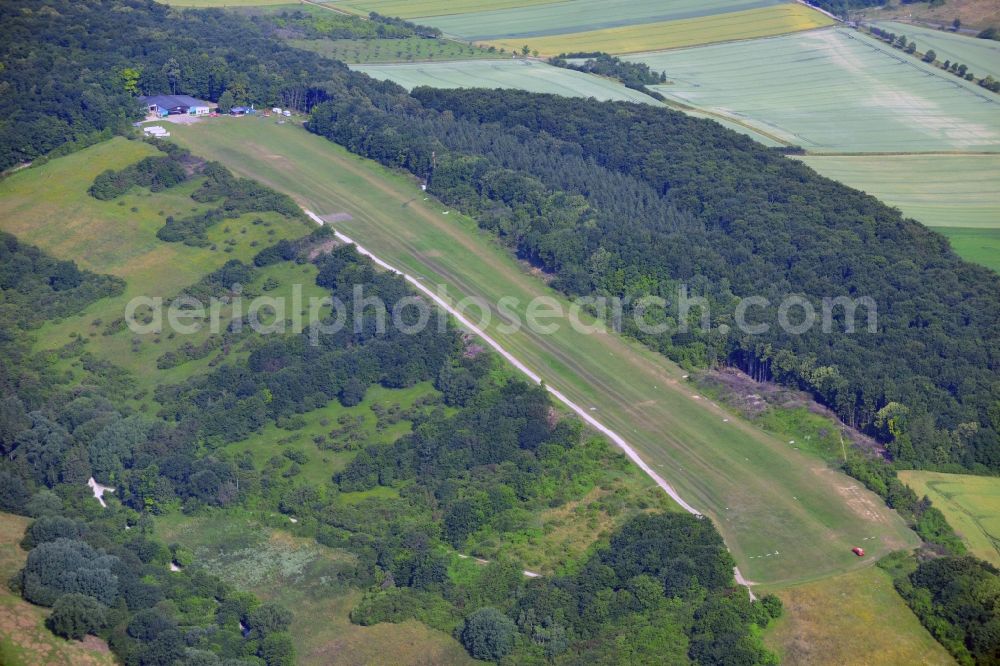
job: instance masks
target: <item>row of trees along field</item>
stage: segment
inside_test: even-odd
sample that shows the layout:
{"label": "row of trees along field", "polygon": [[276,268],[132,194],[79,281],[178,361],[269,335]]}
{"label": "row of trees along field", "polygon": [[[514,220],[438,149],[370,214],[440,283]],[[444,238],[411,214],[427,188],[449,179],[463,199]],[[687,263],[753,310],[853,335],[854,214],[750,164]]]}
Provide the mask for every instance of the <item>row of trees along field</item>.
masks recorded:
{"label": "row of trees along field", "polygon": [[[574,100],[512,91],[416,89],[409,97],[401,90],[380,90],[366,99],[353,95],[315,108],[308,128],[359,153],[427,178],[431,192],[475,217],[516,252],[554,276],[554,285],[568,294],[637,297],[653,293],[675,304],[680,285],[708,301],[714,323],[732,324],[740,297],[764,296],[770,304],[751,311],[753,323],[770,323],[768,332],[758,335],[701,329],[699,307],[690,311],[689,332],[680,332],[675,318],[667,334],[653,336],[627,327],[625,331],[684,364],[734,363],[758,376],[807,389],[848,423],[879,437],[901,464],[1000,470],[1000,402],[996,399],[1000,341],[995,324],[1000,316],[1000,277],[963,261],[950,250],[945,239],[875,199],[820,176],[805,167],[720,126],[654,107]],[[823,298],[868,296],[877,304],[877,330],[868,332],[863,306],[854,333],[844,332],[844,309],[837,308],[829,334],[818,325],[801,334],[786,333],[776,324],[778,306],[788,294],[802,295],[821,313]]]}
{"label": "row of trees along field", "polygon": [[[897,48],[903,50],[910,55],[916,55],[918,47],[915,41],[908,40],[905,35],[897,35],[893,32],[882,29],[876,26],[869,26],[869,30],[871,34]],[[947,60],[940,64],[940,68],[968,81],[975,81],[978,77],[964,64]],[[1000,92],[1000,83],[990,73],[978,80],[978,85],[994,92]],[[921,57],[923,61],[932,64],[937,64],[937,53],[929,48]]]}
{"label": "row of trees along field", "polygon": [[[0,428],[0,509],[35,516],[22,544],[30,552],[16,585],[27,601],[54,608],[48,624],[58,634],[78,638],[90,632],[103,637],[126,664],[289,664],[295,656],[286,630],[293,618],[285,608],[261,603],[198,570],[189,551],[155,541],[150,517],[170,511],[247,506],[297,515],[299,532],[356,554],[357,560],[337,571],[340,584],[371,588],[351,617],[360,624],[416,618],[455,635],[476,658],[534,663],[598,659],[607,664],[657,660],[665,654],[702,664],[774,662],[757,635],[782,608],[774,597],[752,603],[732,578],[733,562],[711,521],[683,514],[643,513],[614,534],[609,545],[585,556],[578,573],[528,581],[514,562],[497,561],[461,582],[448,577],[451,549],[504,537],[536,512],[563,505],[624,460],[599,441],[584,441],[580,422],[555,416],[546,390],[514,380],[491,353],[468,354],[459,332],[432,321],[418,336],[376,327],[374,315],[357,321],[351,306],[348,325],[313,346],[305,334],[244,340],[250,355],[156,392],[160,410],[155,417],[127,406],[133,381],[127,374],[86,354],[86,344],[71,343],[54,353],[29,354],[30,332],[17,324],[69,313],[52,292],[66,292],[76,312],[98,296],[121,292],[120,282],[85,273],[4,235],[4,265],[20,266],[0,284],[8,311],[33,310],[33,315],[5,317]],[[335,401],[356,406],[371,386],[402,387],[433,380],[441,394],[410,413],[414,432],[390,446],[356,445],[356,456],[344,471],[320,486],[301,482],[294,469],[309,462],[301,450],[258,468],[252,457],[229,455],[223,447],[275,422],[294,432],[299,415]],[[360,284],[363,298],[380,297],[389,307],[412,294],[401,277],[378,271],[350,246],[319,257],[316,283],[350,304]],[[232,261],[185,292],[224,296],[229,278],[249,280],[256,268]],[[328,232],[261,250],[254,266],[302,259]],[[396,487],[399,496],[348,504],[337,502],[337,495],[378,486]],[[96,502],[85,483],[90,476],[117,489],[106,510]],[[163,163],[125,171],[139,186],[161,183],[143,174],[173,172]],[[84,376],[75,379],[49,370],[54,358],[78,360]],[[184,564],[182,572],[170,572],[170,563]],[[39,311],[33,298],[52,305]]]}

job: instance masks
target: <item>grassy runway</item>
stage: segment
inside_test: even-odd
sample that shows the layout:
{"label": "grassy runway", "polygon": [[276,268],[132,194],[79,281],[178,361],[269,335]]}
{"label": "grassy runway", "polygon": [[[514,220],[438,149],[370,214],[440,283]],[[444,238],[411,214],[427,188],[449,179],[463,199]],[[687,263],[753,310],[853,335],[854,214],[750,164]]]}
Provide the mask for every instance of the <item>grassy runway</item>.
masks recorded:
{"label": "grassy runway", "polygon": [[[746,577],[761,583],[787,583],[821,577],[866,565],[849,553],[852,546],[862,542],[875,556],[915,543],[915,537],[879,499],[851,480],[749,424],[736,419],[696,393],[682,377],[683,371],[660,356],[615,335],[577,333],[562,319],[559,335],[498,332],[496,318],[487,328],[509,350],[577,403],[594,406],[594,415],[627,438],[643,457],[692,503],[715,519]],[[178,142],[294,196],[303,205],[321,214],[349,212],[354,218],[336,226],[393,264],[434,284],[447,284],[452,302],[465,295],[480,296],[494,304],[502,295],[519,299],[521,311],[533,296],[545,294],[564,302],[467,219],[424,197],[413,179],[383,169],[297,127],[260,120],[233,121],[222,119],[177,129]]]}

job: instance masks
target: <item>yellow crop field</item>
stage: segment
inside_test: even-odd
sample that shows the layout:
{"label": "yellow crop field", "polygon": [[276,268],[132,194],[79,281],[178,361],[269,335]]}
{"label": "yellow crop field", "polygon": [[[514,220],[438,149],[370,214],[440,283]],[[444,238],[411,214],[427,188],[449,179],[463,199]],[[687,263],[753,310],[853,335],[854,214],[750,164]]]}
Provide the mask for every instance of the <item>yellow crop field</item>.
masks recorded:
{"label": "yellow crop field", "polygon": [[729,41],[764,37],[825,27],[834,24],[832,19],[802,4],[786,4],[695,18],[643,24],[566,34],[535,37],[523,37],[483,42],[489,45],[516,51],[526,45],[545,57],[563,53],[600,51],[615,54],[662,50]]}

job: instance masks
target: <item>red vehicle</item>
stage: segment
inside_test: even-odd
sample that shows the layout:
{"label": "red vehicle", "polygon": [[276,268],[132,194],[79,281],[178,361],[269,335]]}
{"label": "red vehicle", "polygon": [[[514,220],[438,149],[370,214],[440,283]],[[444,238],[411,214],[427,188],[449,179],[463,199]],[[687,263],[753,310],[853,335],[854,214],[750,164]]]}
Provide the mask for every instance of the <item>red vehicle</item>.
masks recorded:
{"label": "red vehicle", "polygon": [[859,557],[863,557],[865,553],[864,554],[864,549],[859,547],[855,547],[851,550],[855,555]]}

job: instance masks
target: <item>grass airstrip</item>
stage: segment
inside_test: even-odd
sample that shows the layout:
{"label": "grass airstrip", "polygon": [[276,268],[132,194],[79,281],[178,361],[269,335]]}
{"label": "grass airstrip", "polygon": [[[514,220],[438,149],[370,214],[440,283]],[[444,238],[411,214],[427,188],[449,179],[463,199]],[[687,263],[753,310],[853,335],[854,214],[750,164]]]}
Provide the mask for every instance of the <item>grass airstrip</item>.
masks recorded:
{"label": "grass airstrip", "polygon": [[[821,462],[737,419],[698,394],[682,377],[683,371],[655,353],[612,334],[586,334],[570,329],[564,316],[557,336],[522,331],[505,334],[496,329],[496,318],[487,328],[514,354],[579,404],[591,406],[595,416],[627,438],[651,465],[677,487],[682,495],[714,518],[747,578],[760,582],[783,583],[817,578],[863,566],[849,549],[861,542],[875,555],[915,544],[915,537],[879,499]],[[320,214],[349,213],[353,218],[335,225],[391,263],[434,284],[446,284],[451,302],[468,294],[495,303],[503,296],[518,298],[520,312],[534,296],[548,295],[565,309],[566,303],[468,220],[424,196],[415,180],[382,168],[296,126],[249,118],[238,121],[223,119],[177,128],[175,136],[179,142],[295,197],[303,205]]]}

